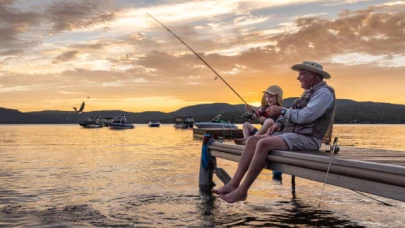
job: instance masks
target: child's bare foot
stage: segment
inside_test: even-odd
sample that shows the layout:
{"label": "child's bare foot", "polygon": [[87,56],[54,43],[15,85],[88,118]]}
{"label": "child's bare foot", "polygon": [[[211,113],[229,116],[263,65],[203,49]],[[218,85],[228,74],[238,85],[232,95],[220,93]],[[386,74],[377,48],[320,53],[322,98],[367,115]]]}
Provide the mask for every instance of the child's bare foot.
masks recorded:
{"label": "child's bare foot", "polygon": [[236,186],[234,186],[228,183],[229,184],[227,184],[222,187],[218,189],[214,189],[212,192],[217,194],[220,195],[229,193],[233,191],[238,187]]}
{"label": "child's bare foot", "polygon": [[227,194],[222,194],[221,193],[220,198],[229,203],[233,203],[241,201],[245,201],[247,197],[247,192],[241,191],[239,188]]}
{"label": "child's bare foot", "polygon": [[246,139],[247,138],[238,138],[240,139],[237,138],[235,139],[234,140],[235,144],[240,145],[245,145]]}

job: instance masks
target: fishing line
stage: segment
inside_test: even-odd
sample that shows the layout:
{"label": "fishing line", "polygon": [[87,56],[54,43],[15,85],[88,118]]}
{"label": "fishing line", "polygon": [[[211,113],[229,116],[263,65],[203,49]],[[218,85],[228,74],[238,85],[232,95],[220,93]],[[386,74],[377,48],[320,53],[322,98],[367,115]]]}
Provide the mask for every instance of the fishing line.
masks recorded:
{"label": "fishing line", "polygon": [[179,37],[177,35],[164,25],[151,15],[148,13],[146,14],[149,16],[157,22],[169,32],[173,35],[179,40],[190,50],[196,55],[198,59],[199,59],[210,69],[216,74],[215,81],[217,78],[217,77],[221,79],[239,98],[247,105],[248,105],[246,101],[227,83],[209,64],[199,55],[188,45]]}
{"label": "fishing line", "polygon": [[335,150],[338,140],[338,139],[336,136],[333,143],[332,152],[331,150],[331,155],[327,171],[325,177],[323,186],[320,197],[317,208],[321,207],[320,206],[320,205],[324,191],[327,179],[330,169],[332,161],[334,156]]}
{"label": "fishing line", "polygon": [[377,199],[367,195],[356,190],[351,189],[352,191],[357,193],[361,195],[369,198],[383,204],[383,205],[388,206],[394,206],[390,204]]}
{"label": "fishing line", "polygon": [[[323,187],[321,193],[320,198],[318,202],[317,211],[318,211],[320,206],[324,191],[326,184],[327,178],[330,170],[331,164],[335,153],[336,145],[337,147],[338,137],[335,137],[334,139],[332,148],[331,153],[329,164],[327,170],[324,181]],[[319,213],[317,213],[317,216],[318,218],[316,222],[316,227],[319,220]]]}
{"label": "fishing line", "polygon": [[[318,203],[318,207],[317,208],[321,207],[320,206],[321,201],[323,194],[326,183],[327,177],[328,176],[331,165],[332,160],[337,147],[337,143],[338,139],[339,138],[335,137],[332,148],[331,152],[332,152],[329,164],[325,178],[323,187],[320,198]],[[387,203],[364,194],[356,190],[351,189],[349,190],[353,190],[352,191],[364,196],[381,203],[387,206],[394,206],[392,205]]]}

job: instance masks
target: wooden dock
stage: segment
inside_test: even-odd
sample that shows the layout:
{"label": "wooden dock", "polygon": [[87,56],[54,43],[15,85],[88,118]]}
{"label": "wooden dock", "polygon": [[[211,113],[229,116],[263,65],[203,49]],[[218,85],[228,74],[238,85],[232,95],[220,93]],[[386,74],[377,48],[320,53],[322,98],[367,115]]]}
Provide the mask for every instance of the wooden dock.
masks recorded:
{"label": "wooden dock", "polygon": [[[405,201],[405,151],[393,151],[361,148],[341,147],[339,152],[333,157],[326,183],[337,186],[398,200]],[[305,151],[299,152],[276,150],[270,152],[266,168],[272,170],[320,182],[324,182],[327,170],[331,157],[331,153],[321,149],[321,151]],[[208,147],[208,152],[212,157],[238,162],[245,146],[236,145],[227,143],[212,142]]]}
{"label": "wooden dock", "polygon": [[202,140],[205,134],[209,134],[215,139],[219,139],[220,137],[225,139],[242,138],[243,138],[243,134],[242,129],[219,128],[218,128],[194,128],[193,131],[193,139]]}

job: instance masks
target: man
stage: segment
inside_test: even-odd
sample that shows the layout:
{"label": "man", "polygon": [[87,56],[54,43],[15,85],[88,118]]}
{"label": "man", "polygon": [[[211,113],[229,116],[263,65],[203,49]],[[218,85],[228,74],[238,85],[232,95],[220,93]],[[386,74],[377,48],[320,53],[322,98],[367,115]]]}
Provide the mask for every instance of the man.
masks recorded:
{"label": "man", "polygon": [[244,201],[247,197],[248,190],[266,164],[267,158],[270,150],[319,150],[322,143],[322,139],[325,135],[333,121],[335,109],[335,96],[334,89],[326,84],[322,79],[329,79],[330,75],[323,68],[320,64],[308,61],[304,61],[303,63],[292,66],[292,69],[299,72],[297,79],[301,82],[301,87],[305,90],[302,96],[294,102],[291,108],[287,109],[277,106],[270,107],[269,115],[281,115],[277,120],[276,124],[271,127],[269,131],[271,135],[250,136],[247,140],[246,145],[234,176],[230,182],[221,188],[212,192],[219,194],[220,198],[230,203]]}

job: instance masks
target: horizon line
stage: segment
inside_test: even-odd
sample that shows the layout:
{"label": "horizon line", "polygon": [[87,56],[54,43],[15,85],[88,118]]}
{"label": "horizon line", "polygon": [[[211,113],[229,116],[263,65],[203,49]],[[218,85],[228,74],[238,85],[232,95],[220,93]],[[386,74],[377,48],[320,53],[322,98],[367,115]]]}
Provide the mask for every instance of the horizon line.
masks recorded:
{"label": "horizon line", "polygon": [[[246,105],[242,103],[238,104],[233,104],[221,102],[215,102],[213,103],[203,103],[187,106],[181,107],[176,110],[168,112],[166,112],[155,110],[149,110],[138,112],[114,109],[112,110],[95,110],[89,111],[87,112],[107,111],[117,111],[134,113],[153,112],[169,113],[178,111],[179,110],[188,107],[203,105],[223,104],[234,106],[239,105]],[[70,112],[74,112],[76,111],[60,110],[51,110],[53,109],[47,110],[40,110],[28,111],[24,112],[17,109],[12,108],[0,107],[0,109],[4,109],[15,110],[21,113],[44,112],[47,111]],[[391,103],[386,102],[366,101],[358,101],[350,99],[344,98],[339,99],[339,98],[335,101],[342,100],[353,101],[359,103],[369,103],[367,102],[375,103],[386,104],[399,105],[405,105],[405,104]],[[289,97],[282,100],[292,99],[295,99],[299,97]],[[252,106],[256,108],[258,107],[254,106]]]}

